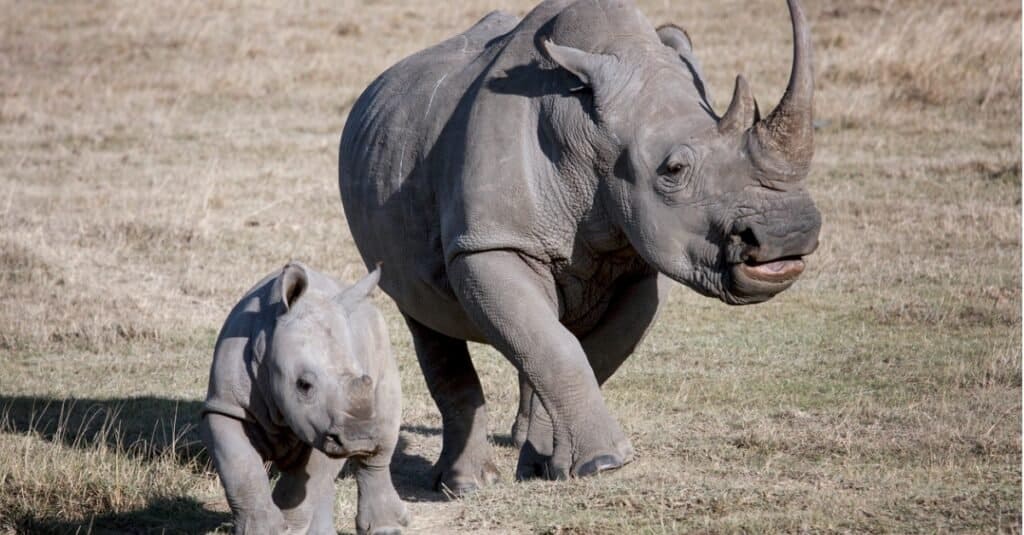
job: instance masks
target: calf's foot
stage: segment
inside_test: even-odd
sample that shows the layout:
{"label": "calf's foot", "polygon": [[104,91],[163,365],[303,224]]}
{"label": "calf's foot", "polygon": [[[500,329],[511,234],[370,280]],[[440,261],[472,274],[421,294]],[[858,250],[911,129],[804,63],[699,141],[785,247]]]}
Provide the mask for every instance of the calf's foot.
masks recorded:
{"label": "calf's foot", "polygon": [[403,527],[409,524],[411,517],[406,505],[400,498],[394,488],[390,476],[390,467],[386,464],[379,466],[360,464],[356,471],[358,494],[356,525],[358,535],[371,535],[400,534]]}

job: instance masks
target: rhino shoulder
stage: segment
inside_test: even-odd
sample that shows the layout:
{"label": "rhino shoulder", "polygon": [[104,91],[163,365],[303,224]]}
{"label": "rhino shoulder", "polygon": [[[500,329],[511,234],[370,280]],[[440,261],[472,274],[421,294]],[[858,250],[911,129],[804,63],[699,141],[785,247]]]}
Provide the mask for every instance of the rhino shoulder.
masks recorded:
{"label": "rhino shoulder", "polygon": [[213,412],[243,420],[254,421],[256,412],[260,411],[259,403],[255,400],[253,384],[254,372],[254,357],[265,352],[268,337],[272,335],[273,323],[271,312],[277,305],[272,289],[281,272],[275,271],[250,288],[229,313],[217,338],[210,373],[207,396],[202,409],[203,414]]}

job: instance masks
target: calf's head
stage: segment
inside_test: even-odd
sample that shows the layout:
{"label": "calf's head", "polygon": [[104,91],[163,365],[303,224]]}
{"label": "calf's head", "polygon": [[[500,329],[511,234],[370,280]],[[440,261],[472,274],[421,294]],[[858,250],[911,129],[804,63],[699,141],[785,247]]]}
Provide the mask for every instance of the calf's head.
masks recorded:
{"label": "calf's head", "polygon": [[[745,80],[738,76],[729,109],[720,117],[711,109],[687,35],[671,26],[655,34],[648,25],[642,36],[620,32],[604,42],[592,43],[589,51],[543,41],[548,57],[577,77],[592,92],[593,118],[601,140],[598,150],[599,199],[618,228],[646,261],[668,276],[700,292],[734,305],[765,301],[790,286],[804,270],[804,257],[816,250],[821,217],[803,184],[813,153],[813,96],[812,49],[808,26],[798,0],[788,0],[794,43],[794,55],[788,88],[774,112],[762,119]],[[552,37],[558,39],[557,21]]]}
{"label": "calf's head", "polygon": [[270,378],[266,384],[280,417],[299,439],[333,457],[346,457],[372,454],[376,444],[374,401],[376,386],[364,366],[365,358],[357,358],[358,352],[370,350],[360,329],[365,328],[354,321],[353,312],[377,285],[380,277],[379,268],[336,296],[324,296],[308,291],[309,281],[307,273],[300,264],[288,264],[274,283],[272,300],[277,302],[275,325],[261,364]]}

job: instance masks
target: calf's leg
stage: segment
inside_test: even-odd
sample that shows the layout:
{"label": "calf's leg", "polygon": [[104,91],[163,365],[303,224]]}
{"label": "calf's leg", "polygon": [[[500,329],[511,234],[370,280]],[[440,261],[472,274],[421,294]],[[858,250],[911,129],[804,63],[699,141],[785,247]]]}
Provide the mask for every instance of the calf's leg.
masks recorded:
{"label": "calf's leg", "polygon": [[250,441],[240,420],[216,413],[208,413],[203,416],[200,426],[200,434],[214,463],[225,491],[228,503],[232,511],[235,526],[234,533],[238,535],[271,535],[285,532],[285,520],[281,512],[273,502],[268,478],[264,468],[263,460]]}
{"label": "calf's leg", "polygon": [[318,450],[306,446],[302,455],[289,466],[279,467],[281,475],[273,491],[274,503],[281,509],[288,532],[315,535],[335,534],[333,513],[335,492],[334,481],[344,463],[344,459],[331,459]]}

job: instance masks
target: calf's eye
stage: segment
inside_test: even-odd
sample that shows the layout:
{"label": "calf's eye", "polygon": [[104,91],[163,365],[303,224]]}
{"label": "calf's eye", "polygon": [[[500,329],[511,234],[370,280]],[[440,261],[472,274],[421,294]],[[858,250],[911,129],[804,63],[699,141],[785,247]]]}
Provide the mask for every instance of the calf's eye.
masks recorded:
{"label": "calf's eye", "polygon": [[300,393],[308,395],[313,389],[313,384],[305,378],[299,378],[297,381],[296,386]]}

